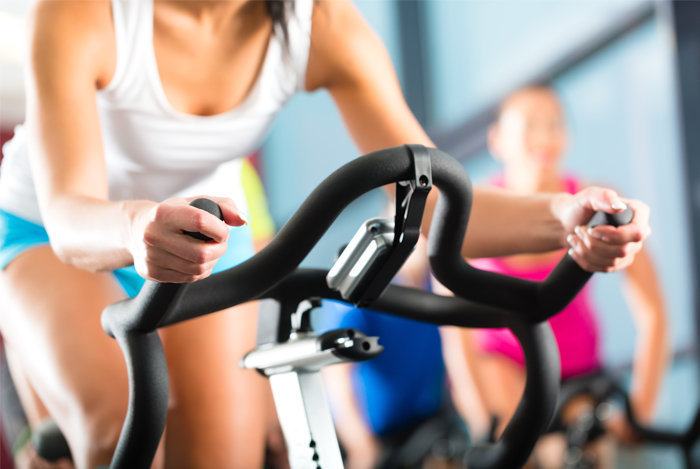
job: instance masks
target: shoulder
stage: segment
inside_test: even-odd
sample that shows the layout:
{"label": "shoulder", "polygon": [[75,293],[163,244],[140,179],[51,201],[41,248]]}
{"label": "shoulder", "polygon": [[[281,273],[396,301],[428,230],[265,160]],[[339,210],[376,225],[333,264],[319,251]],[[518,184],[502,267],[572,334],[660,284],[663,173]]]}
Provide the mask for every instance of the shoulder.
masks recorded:
{"label": "shoulder", "polygon": [[83,71],[94,74],[95,82],[109,78],[109,71],[116,63],[116,50],[110,0],[94,0],[90,1],[74,0],[40,0],[34,5],[30,17],[31,63],[33,67],[38,67],[40,72],[49,72],[59,68],[67,68],[79,73]]}
{"label": "shoulder", "polygon": [[379,49],[383,50],[382,42],[370,27],[355,6],[348,0],[316,0],[314,4],[307,81],[307,87],[310,91],[323,87],[327,88],[342,80],[358,79],[363,68],[369,66],[362,59],[372,60],[373,53]]}
{"label": "shoulder", "polygon": [[110,0],[94,0],[90,1],[76,0],[40,0],[34,5],[30,18],[31,33],[33,39],[45,39],[49,38],[57,41],[62,44],[88,39],[97,40],[103,39],[113,34],[112,13]]}
{"label": "shoulder", "polygon": [[[314,0],[313,16],[314,30],[318,35],[322,35],[327,38],[329,37],[342,38],[343,34],[338,33],[351,33],[358,28],[361,30],[364,23],[364,20],[354,4],[349,0]],[[351,30],[346,29],[351,27]]]}

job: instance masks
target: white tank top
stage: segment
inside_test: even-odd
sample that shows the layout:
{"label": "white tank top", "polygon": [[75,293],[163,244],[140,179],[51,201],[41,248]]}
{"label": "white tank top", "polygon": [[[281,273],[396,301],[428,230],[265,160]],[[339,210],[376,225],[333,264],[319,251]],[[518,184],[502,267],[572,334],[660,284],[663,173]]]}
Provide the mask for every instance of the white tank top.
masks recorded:
{"label": "white tank top", "polygon": [[[160,79],[153,46],[153,0],[112,0],[117,56],[115,75],[109,85],[96,93],[109,185],[109,200],[150,200],[159,202],[168,198],[201,195],[232,197],[243,210],[247,208],[240,181],[240,159],[256,150],[261,144],[277,114],[293,94],[304,89],[310,37],[313,0],[295,0],[294,11],[288,11],[288,45],[286,49],[281,29],[277,29],[270,40],[262,68],[248,96],[235,109],[213,116],[196,116],[176,111],[167,100]],[[28,220],[42,223],[28,157],[27,134],[24,126],[17,126],[15,137],[3,147],[4,158],[0,175],[0,208]]]}

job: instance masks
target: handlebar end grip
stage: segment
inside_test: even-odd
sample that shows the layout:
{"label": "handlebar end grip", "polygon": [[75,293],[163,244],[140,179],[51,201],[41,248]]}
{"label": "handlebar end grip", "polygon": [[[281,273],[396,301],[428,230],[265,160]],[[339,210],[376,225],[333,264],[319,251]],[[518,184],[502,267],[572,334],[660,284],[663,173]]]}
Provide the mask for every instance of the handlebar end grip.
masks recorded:
{"label": "handlebar end grip", "polygon": [[[213,201],[209,199],[205,198],[199,198],[192,201],[190,205],[205,211],[217,217],[223,221],[224,219],[223,214],[219,206]],[[205,241],[209,241],[212,239],[207,236],[197,232],[192,232],[184,231],[184,233],[194,238]]]}
{"label": "handlebar end grip", "polygon": [[631,208],[627,207],[624,211],[614,214],[610,214],[603,211],[597,211],[588,224],[589,227],[593,227],[603,225],[610,225],[616,227],[626,225],[632,222],[634,214]]}

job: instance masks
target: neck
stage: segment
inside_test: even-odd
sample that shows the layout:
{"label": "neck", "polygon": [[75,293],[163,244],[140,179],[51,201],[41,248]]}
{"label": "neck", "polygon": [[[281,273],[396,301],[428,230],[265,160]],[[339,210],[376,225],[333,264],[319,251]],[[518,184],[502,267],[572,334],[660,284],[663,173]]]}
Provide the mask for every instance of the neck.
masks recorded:
{"label": "neck", "polygon": [[532,194],[546,192],[558,192],[562,190],[561,176],[556,169],[545,171],[524,167],[515,168],[506,166],[504,169],[504,187],[521,194]]}
{"label": "neck", "polygon": [[265,4],[261,1],[233,0],[219,1],[221,0],[162,0],[157,2],[172,11],[185,16],[196,23],[209,29],[214,33],[220,31],[233,23],[240,22],[243,27],[250,14],[265,9]]}

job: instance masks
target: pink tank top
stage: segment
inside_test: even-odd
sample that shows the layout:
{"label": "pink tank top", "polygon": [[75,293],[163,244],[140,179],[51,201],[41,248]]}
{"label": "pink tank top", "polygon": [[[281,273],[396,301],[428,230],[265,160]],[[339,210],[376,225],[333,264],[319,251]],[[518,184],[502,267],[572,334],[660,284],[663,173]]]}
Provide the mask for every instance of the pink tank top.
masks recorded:
{"label": "pink tank top", "polygon": [[[560,313],[549,320],[560,351],[562,378],[564,379],[594,371],[600,367],[598,336],[598,325],[591,303],[590,287],[586,286],[572,302]],[[478,350],[487,353],[499,354],[511,359],[522,366],[524,362],[522,350],[515,336],[507,329],[475,329],[475,344]],[[477,268],[535,281],[544,280],[558,262],[558,258],[554,260],[524,267],[515,267],[505,262],[503,258],[474,259],[469,263]],[[569,193],[576,193],[579,186],[575,178],[567,177],[563,180]],[[498,178],[493,185],[502,186],[502,178]]]}

